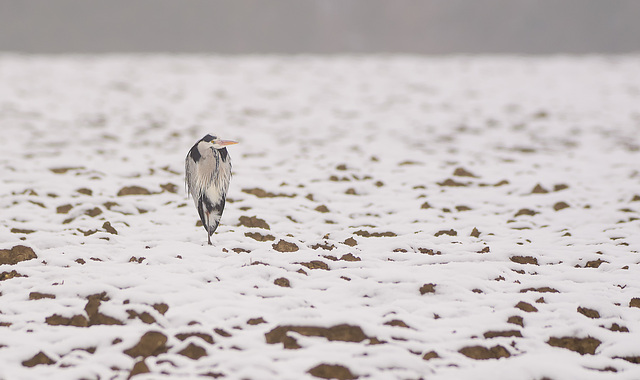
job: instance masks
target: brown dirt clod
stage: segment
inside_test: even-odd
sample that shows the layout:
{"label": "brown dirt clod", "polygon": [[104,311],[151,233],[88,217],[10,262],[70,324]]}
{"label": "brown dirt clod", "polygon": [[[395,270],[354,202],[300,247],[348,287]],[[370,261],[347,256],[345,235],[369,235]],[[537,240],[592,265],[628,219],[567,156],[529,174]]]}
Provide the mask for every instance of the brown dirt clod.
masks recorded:
{"label": "brown dirt clod", "polygon": [[315,377],[326,379],[330,379],[347,380],[357,379],[358,377],[352,374],[350,370],[346,367],[339,365],[331,365],[323,363],[312,368],[308,370],[309,374]]}
{"label": "brown dirt clod", "polygon": [[472,173],[461,167],[457,167],[459,168],[456,168],[453,174],[455,176],[466,177],[470,177],[477,178],[477,176]]}
{"label": "brown dirt clod", "polygon": [[577,309],[578,313],[582,314],[587,317],[592,319],[596,319],[600,318],[600,315],[598,311],[596,310],[582,307],[578,307]]}
{"label": "brown dirt clod", "polygon": [[51,299],[55,299],[56,297],[55,295],[51,294],[36,292],[30,292],[29,297],[30,300],[37,300],[46,298]]}
{"label": "brown dirt clod", "polygon": [[513,262],[520,264],[524,264],[539,265],[537,259],[537,258],[530,256],[511,256],[510,259]]}
{"label": "brown dirt clod", "polygon": [[429,351],[423,355],[422,359],[426,361],[433,359],[439,358],[439,355],[434,351]]}
{"label": "brown dirt clod", "polygon": [[268,241],[274,241],[275,237],[274,236],[269,234],[265,235],[255,232],[248,232],[244,234],[244,235],[257,241],[263,242]]}
{"label": "brown dirt clod", "polygon": [[475,227],[474,227],[470,235],[471,236],[477,238],[480,236],[480,231]]}
{"label": "brown dirt clod", "polygon": [[278,326],[265,334],[266,342],[269,344],[283,343],[285,349],[296,349],[301,348],[295,339],[287,335],[288,332],[292,331],[305,336],[324,337],[330,341],[361,342],[368,338],[359,326],[355,326],[346,324],[342,324],[326,328],[313,326],[290,326],[292,325]]}
{"label": "brown dirt clod", "polygon": [[55,326],[65,326],[84,327],[88,327],[89,323],[85,316],[78,314],[70,318],[64,317],[57,314],[53,314],[45,319],[45,321],[48,325]]}
{"label": "brown dirt clod", "polygon": [[265,220],[261,219],[256,216],[249,217],[245,216],[240,216],[239,221],[239,226],[243,226],[251,228],[259,228],[263,229],[270,230],[270,227]]}
{"label": "brown dirt clod", "polygon": [[468,184],[460,182],[458,182],[454,180],[449,178],[450,179],[447,179],[442,182],[438,182],[437,184],[442,187],[463,187],[468,186]]}
{"label": "brown dirt clod", "polygon": [[141,360],[135,363],[129,375],[129,379],[135,376],[140,374],[149,373],[150,371],[144,360],[144,359]]}
{"label": "brown dirt clod", "polygon": [[140,357],[156,356],[167,351],[166,342],[167,344],[167,337],[160,332],[154,331],[147,331],[140,339],[136,345],[124,351],[125,354],[133,358]]}
{"label": "brown dirt clod", "polygon": [[593,355],[598,347],[602,343],[597,339],[589,336],[585,338],[567,337],[556,338],[558,337],[552,337],[546,342],[551,346],[564,348],[573,351],[577,352],[581,355],[589,354]]}
{"label": "brown dirt clod", "polygon": [[260,188],[252,188],[250,189],[242,189],[242,192],[253,195],[259,198],[265,198],[286,197],[291,198],[295,197],[295,194],[290,194],[292,195],[280,193],[278,194],[268,192]]}
{"label": "brown dirt clod", "polygon": [[352,253],[348,253],[343,255],[339,258],[339,260],[344,261],[349,261],[354,262],[361,261],[361,258],[353,255]]}
{"label": "brown dirt clod", "polygon": [[299,250],[298,246],[294,243],[288,242],[281,239],[282,240],[279,240],[277,244],[272,244],[273,249],[279,252],[295,252]]}
{"label": "brown dirt clod", "polygon": [[148,189],[138,186],[127,186],[125,187],[124,187],[118,191],[117,196],[142,195],[150,195],[151,193]]}
{"label": "brown dirt clod", "polygon": [[424,284],[419,290],[421,295],[423,295],[429,293],[434,293],[437,291],[435,290],[436,284],[430,283],[428,284]]}
{"label": "brown dirt clod", "polygon": [[559,211],[563,209],[571,207],[565,202],[561,201],[556,203],[555,203],[553,207],[555,211]]}
{"label": "brown dirt clod", "polygon": [[635,297],[631,299],[629,303],[629,307],[633,307],[640,308],[640,298],[636,297]]}
{"label": "brown dirt clod", "polygon": [[526,302],[522,301],[520,301],[515,307],[526,312],[537,312],[538,310],[537,308],[530,304]]}
{"label": "brown dirt clod", "polygon": [[14,265],[20,262],[38,258],[32,248],[22,245],[17,245],[9,249],[0,249],[0,265]]}
{"label": "brown dirt clod", "polygon": [[106,232],[116,235],[118,234],[117,230],[113,227],[109,221],[105,221],[102,227]]}
{"label": "brown dirt clod", "polygon": [[39,352],[39,353],[32,357],[32,358],[22,362],[22,365],[26,367],[35,367],[35,366],[44,364],[45,365],[51,365],[56,363],[55,361],[50,358],[45,354],[43,352]]}
{"label": "brown dirt clod", "polygon": [[354,238],[350,237],[343,242],[343,244],[353,247],[353,246],[357,245],[357,242]]}
{"label": "brown dirt clod", "polygon": [[274,284],[281,287],[290,287],[290,283],[289,280],[283,277],[281,277],[274,280]]}
{"label": "brown dirt clod", "polygon": [[123,325],[123,323],[117,319],[103,314],[98,311],[100,305],[102,301],[109,301],[108,297],[106,296],[106,292],[102,292],[104,293],[94,294],[87,297],[88,301],[85,307],[85,310],[89,318],[89,326],[98,325]]}
{"label": "brown dirt clod", "polygon": [[312,269],[330,270],[330,269],[326,263],[322,261],[318,260],[313,260],[309,262],[302,262],[298,263],[308,268],[314,270]]}
{"label": "brown dirt clod", "polygon": [[505,331],[488,331],[483,334],[484,338],[486,339],[490,339],[498,337],[522,337],[521,331],[517,330],[507,330]]}
{"label": "brown dirt clod", "polygon": [[404,321],[397,319],[395,319],[384,323],[384,325],[398,327],[406,328],[410,328]]}
{"label": "brown dirt clod", "polygon": [[20,277],[26,277],[26,276],[19,273],[15,270],[13,270],[9,272],[4,272],[0,273],[0,281],[8,280],[13,278]]}
{"label": "brown dirt clod", "polygon": [[519,326],[524,327],[524,322],[522,317],[520,316],[511,316],[507,319],[507,323],[519,325]]}
{"label": "brown dirt clod", "polygon": [[544,194],[549,192],[548,190],[543,187],[539,184],[536,184],[536,185],[532,191],[532,194]]}
{"label": "brown dirt clod", "polygon": [[168,311],[169,307],[166,303],[155,303],[157,304],[153,304],[152,307],[161,314],[163,315]]}
{"label": "brown dirt clod", "polygon": [[197,337],[201,339],[210,344],[214,344],[214,342],[213,338],[210,334],[198,332],[193,332],[191,333],[184,333],[176,334],[175,337],[181,341],[183,341],[191,337]]}
{"label": "brown dirt clod", "polygon": [[66,214],[74,207],[70,204],[65,204],[67,205],[62,205],[57,207],[56,212],[59,214]]}
{"label": "brown dirt clod", "polygon": [[434,236],[437,237],[442,236],[440,235],[457,236],[457,231],[451,229],[449,230],[441,230],[435,233]]}
{"label": "brown dirt clod", "polygon": [[182,350],[178,352],[178,354],[189,358],[193,360],[197,360],[203,357],[208,356],[206,349],[195,344],[191,343],[188,346]]}
{"label": "brown dirt clod", "polygon": [[511,356],[509,352],[504,347],[500,345],[496,345],[495,347],[488,348],[481,346],[471,346],[465,347],[459,350],[460,353],[472,359],[481,360],[507,358]]}
{"label": "brown dirt clod", "polygon": [[535,211],[530,209],[522,208],[524,209],[520,209],[514,216],[515,217],[521,216],[522,215],[535,216],[538,212]]}

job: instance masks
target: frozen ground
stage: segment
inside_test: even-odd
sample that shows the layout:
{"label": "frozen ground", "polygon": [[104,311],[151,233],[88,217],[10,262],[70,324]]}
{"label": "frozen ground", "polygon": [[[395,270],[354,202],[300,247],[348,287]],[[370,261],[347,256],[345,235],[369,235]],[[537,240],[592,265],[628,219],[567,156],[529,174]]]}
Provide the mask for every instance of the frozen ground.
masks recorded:
{"label": "frozen ground", "polygon": [[[527,58],[305,57],[20,56],[0,55],[0,245],[0,364],[0,379],[127,379],[193,378],[260,379],[368,378],[373,379],[640,379],[640,57]],[[229,149],[235,168],[226,209],[211,248],[183,185],[184,156],[194,142],[208,132],[241,142]]]}

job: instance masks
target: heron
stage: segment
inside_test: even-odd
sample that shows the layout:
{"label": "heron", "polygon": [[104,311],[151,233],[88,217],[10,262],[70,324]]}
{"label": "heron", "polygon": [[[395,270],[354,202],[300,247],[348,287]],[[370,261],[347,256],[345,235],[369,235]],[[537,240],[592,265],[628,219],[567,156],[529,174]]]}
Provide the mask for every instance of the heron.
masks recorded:
{"label": "heron", "polygon": [[231,161],[226,146],[237,144],[237,141],[223,140],[214,135],[208,134],[201,139],[197,141],[189,151],[185,159],[185,181],[188,192],[193,199],[203,226],[208,235],[208,244],[212,246],[211,237],[218,227],[225,205],[225,200],[231,177]]}

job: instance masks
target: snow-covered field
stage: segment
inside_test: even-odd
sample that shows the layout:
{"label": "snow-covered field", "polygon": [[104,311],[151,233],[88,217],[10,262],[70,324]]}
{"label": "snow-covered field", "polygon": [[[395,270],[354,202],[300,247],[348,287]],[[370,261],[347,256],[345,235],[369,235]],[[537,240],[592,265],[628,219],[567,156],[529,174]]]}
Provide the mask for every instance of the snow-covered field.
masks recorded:
{"label": "snow-covered field", "polygon": [[[640,379],[640,57],[384,57],[28,56],[0,54],[0,303],[0,379],[150,379],[171,378],[280,379]],[[211,248],[183,184],[185,154],[206,132],[241,142],[229,148],[234,170],[227,206]]]}

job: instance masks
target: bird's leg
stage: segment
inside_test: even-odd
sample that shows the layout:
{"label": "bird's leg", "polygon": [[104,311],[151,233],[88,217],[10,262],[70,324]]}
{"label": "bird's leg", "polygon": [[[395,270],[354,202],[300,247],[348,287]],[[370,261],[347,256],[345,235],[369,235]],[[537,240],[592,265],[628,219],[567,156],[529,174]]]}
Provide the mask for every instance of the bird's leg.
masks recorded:
{"label": "bird's leg", "polygon": [[208,245],[212,245],[211,239],[209,238],[212,236],[208,235]]}

